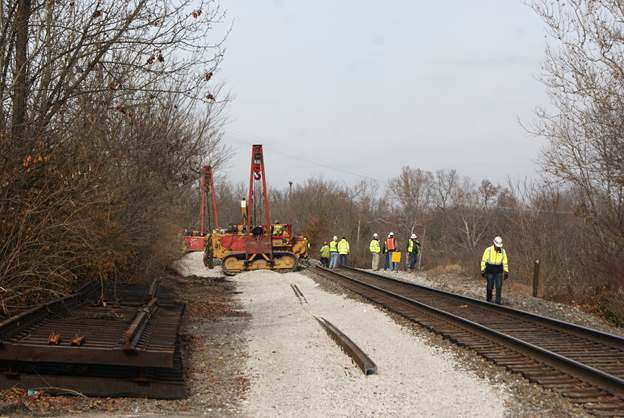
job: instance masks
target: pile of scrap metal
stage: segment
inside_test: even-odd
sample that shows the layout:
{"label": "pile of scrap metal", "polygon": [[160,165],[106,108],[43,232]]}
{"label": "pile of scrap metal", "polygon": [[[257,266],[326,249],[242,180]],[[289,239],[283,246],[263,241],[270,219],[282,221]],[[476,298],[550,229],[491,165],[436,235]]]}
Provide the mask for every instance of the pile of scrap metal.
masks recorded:
{"label": "pile of scrap metal", "polygon": [[75,295],[59,299],[23,312],[0,323],[0,388],[43,389],[50,392],[74,391],[91,396],[124,396],[166,399],[181,399],[187,396],[184,378],[178,336],[184,305],[175,302],[167,290],[155,281],[150,285],[129,285],[104,293],[98,283],[92,283],[84,287]]}

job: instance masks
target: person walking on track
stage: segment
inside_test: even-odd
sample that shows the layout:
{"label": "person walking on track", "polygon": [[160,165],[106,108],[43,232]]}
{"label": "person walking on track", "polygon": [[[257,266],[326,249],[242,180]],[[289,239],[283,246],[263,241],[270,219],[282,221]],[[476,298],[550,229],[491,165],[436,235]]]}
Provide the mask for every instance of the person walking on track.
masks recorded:
{"label": "person walking on track", "polygon": [[386,253],[386,257],[384,267],[385,272],[388,268],[392,271],[398,271],[398,263],[392,261],[392,254],[397,250],[397,244],[393,232],[390,232],[386,241],[385,245]]}
{"label": "person walking on track", "polygon": [[501,305],[503,280],[507,280],[509,273],[507,253],[503,247],[502,237],[498,236],[493,239],[493,245],[485,249],[481,262],[481,275],[487,280],[486,287],[486,298],[488,302],[492,302],[492,293],[494,286],[496,289],[496,296],[495,303]]}
{"label": "person walking on track", "polygon": [[343,236],[341,240],[338,242],[337,247],[340,258],[340,266],[342,267],[346,267],[347,265],[347,257],[350,252],[350,247],[346,237]]}
{"label": "person walking on track", "polygon": [[327,268],[329,265],[330,250],[329,246],[327,242],[324,242],[322,247],[320,249],[320,261],[322,266]]}
{"label": "person walking on track", "polygon": [[334,236],[332,240],[329,244],[330,252],[330,261],[329,268],[332,269],[336,268],[338,261],[338,251],[337,247],[338,241],[338,237]]}
{"label": "person walking on track", "polygon": [[370,242],[369,249],[372,255],[372,270],[376,271],[379,270],[379,261],[381,249],[377,233],[374,233],[373,236],[372,240]]}
{"label": "person walking on track", "polygon": [[412,234],[407,244],[407,253],[409,265],[409,271],[411,272],[415,271],[416,266],[421,245],[420,241],[416,238],[418,238],[416,234]]}

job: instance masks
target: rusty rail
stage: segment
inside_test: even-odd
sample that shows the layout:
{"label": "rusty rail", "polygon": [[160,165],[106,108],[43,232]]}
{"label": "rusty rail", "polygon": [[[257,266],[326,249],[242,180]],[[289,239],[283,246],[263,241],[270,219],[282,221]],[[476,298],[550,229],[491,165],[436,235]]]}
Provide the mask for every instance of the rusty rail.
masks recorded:
{"label": "rusty rail", "polygon": [[365,352],[346,335],[330,322],[321,316],[321,318],[314,316],[314,317],[325,330],[328,334],[355,363],[362,370],[365,375],[368,375],[377,373],[377,367],[376,365]]}
{"label": "rusty rail", "polygon": [[[135,351],[138,343],[146,326],[147,323],[157,308],[157,298],[152,296],[152,299],[144,306],[139,309],[133,321],[123,335],[123,351]],[[151,289],[149,294],[152,294]]]}
{"label": "rusty rail", "polygon": [[93,298],[99,293],[100,289],[99,283],[95,282],[91,282],[82,287],[76,294],[54,300],[39,306],[34,307],[17,315],[0,322],[0,345],[19,331],[36,323],[50,316],[69,311]]}

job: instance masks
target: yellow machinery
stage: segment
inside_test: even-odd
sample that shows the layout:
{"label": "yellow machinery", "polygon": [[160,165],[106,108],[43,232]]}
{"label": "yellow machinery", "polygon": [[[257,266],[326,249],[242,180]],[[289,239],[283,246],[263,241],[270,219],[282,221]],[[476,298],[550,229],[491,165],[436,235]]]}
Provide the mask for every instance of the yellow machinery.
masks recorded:
{"label": "yellow machinery", "polygon": [[[291,272],[308,259],[309,242],[303,235],[293,235],[292,224],[270,224],[269,219],[269,205],[267,195],[262,145],[253,145],[249,194],[249,199],[241,201],[241,224],[233,225],[225,229],[214,229],[207,240],[204,257],[204,262],[208,267],[212,267],[214,257],[222,261],[223,271],[226,275],[231,275],[245,271],[270,269],[281,272]],[[256,224],[256,210],[254,198],[254,182],[262,181],[262,207],[264,214],[264,224]]]}

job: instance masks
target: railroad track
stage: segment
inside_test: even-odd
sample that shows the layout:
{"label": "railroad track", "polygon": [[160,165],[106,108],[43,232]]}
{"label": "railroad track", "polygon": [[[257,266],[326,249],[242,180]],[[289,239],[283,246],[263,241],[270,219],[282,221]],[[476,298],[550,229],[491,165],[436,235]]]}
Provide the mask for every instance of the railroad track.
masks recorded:
{"label": "railroad track", "polygon": [[466,297],[353,268],[343,268],[337,271],[316,266],[314,272],[338,282],[345,287],[446,337],[458,344],[472,349],[482,356],[547,388],[557,391],[574,403],[581,405],[589,412],[598,416],[624,416],[624,338],[595,330]]}
{"label": "railroad track", "polygon": [[156,279],[149,285],[124,285],[103,292],[99,284],[91,283],[74,295],[56,300],[23,312],[0,323],[0,388],[18,386],[27,388],[52,386],[72,389],[88,395],[101,396],[134,396],[178,399],[185,396],[184,377],[178,339],[178,332],[184,310],[184,304],[175,303],[168,289],[163,288]]}

